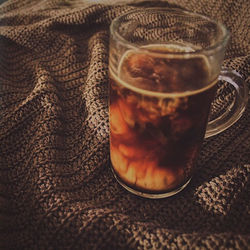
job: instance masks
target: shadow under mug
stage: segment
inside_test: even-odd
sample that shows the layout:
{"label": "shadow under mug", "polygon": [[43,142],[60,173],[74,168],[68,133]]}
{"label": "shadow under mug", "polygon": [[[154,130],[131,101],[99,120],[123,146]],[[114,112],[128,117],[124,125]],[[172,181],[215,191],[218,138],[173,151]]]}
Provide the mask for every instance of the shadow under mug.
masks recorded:
{"label": "shadow under mug", "polygon": [[[241,116],[246,106],[248,97],[248,89],[241,76],[237,73],[228,69],[221,70],[225,49],[229,39],[229,33],[224,25],[204,16],[179,9],[149,8],[145,9],[139,9],[126,13],[114,19],[110,27],[109,73],[110,79],[109,113],[110,125],[110,156],[113,173],[119,183],[127,190],[137,195],[148,198],[163,198],[174,195],[186,187],[190,181],[195,170],[195,164],[204,138],[218,134],[234,124]],[[221,97],[215,98],[217,91],[221,91]],[[225,82],[218,89],[218,80]]]}

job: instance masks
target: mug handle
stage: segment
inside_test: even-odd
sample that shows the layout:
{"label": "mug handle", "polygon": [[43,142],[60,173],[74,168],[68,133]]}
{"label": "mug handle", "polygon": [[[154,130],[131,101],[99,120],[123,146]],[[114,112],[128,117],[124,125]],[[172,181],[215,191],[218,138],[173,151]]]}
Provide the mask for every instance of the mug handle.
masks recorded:
{"label": "mug handle", "polygon": [[235,99],[225,111],[225,112],[215,119],[208,122],[205,137],[206,138],[213,136],[220,133],[228,128],[234,124],[242,115],[246,107],[248,100],[248,89],[247,85],[240,74],[233,70],[227,69],[223,69],[220,74],[217,80],[221,80],[227,82],[232,85],[235,89]]}

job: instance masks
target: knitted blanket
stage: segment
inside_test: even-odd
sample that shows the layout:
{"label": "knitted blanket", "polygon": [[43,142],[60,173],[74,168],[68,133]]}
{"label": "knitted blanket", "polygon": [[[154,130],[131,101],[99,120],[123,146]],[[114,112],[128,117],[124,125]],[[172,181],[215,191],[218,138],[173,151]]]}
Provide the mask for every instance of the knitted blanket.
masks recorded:
{"label": "knitted blanket", "polygon": [[249,208],[250,174],[250,107],[249,103],[241,119],[221,134],[204,140],[196,171],[191,182],[186,189],[173,197],[157,200],[139,198],[129,193],[120,186],[114,178],[110,169],[109,154],[108,97],[108,64],[109,26],[113,18],[131,9],[152,6],[160,6],[179,7],[204,14],[224,23],[231,32],[231,38],[223,65],[239,72],[250,86],[250,51],[249,44],[250,2],[246,0],[214,0],[122,1],[105,1],[63,0],[10,0],[0,5],[0,249],[250,249],[250,213]]}

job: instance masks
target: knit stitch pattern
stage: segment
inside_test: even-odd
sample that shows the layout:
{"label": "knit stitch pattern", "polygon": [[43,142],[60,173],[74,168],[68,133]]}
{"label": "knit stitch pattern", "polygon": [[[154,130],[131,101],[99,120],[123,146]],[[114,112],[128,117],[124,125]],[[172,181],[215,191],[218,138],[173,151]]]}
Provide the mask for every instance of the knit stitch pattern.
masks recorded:
{"label": "knit stitch pattern", "polygon": [[109,26],[114,17],[133,9],[154,6],[180,7],[209,16],[224,23],[231,32],[231,38],[223,65],[240,73],[249,86],[250,57],[249,38],[249,16],[250,2],[246,0],[204,0],[134,1],[118,3],[71,0],[10,0],[0,5],[0,249],[248,249],[250,245],[249,185],[250,181],[250,107],[249,103],[240,120],[221,134],[204,140],[196,171],[191,182],[185,190],[175,196],[159,200],[150,200],[137,197],[124,190],[115,180],[110,169],[109,151],[108,96],[108,81]]}

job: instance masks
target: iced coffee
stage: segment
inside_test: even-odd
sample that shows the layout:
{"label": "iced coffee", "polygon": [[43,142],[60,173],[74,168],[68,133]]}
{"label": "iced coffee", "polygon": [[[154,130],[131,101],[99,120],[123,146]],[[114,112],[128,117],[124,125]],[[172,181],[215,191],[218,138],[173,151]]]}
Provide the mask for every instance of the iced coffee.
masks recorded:
{"label": "iced coffee", "polygon": [[[176,194],[186,187],[194,173],[197,158],[204,138],[214,136],[232,126],[242,115],[246,107],[248,99],[248,88],[242,77],[236,72],[225,68],[221,69],[230,34],[224,25],[206,16],[184,10],[173,8],[152,8],[136,8],[114,18],[111,23],[109,37],[109,64],[110,86],[109,106],[110,124],[110,151],[111,167],[117,181],[127,190],[139,196],[156,199],[168,197]],[[229,95],[224,93],[224,82],[215,97],[217,80],[228,83],[230,90],[230,100],[221,98]],[[208,123],[211,103],[213,105]],[[196,175],[201,174],[196,171]]]}
{"label": "iced coffee", "polygon": [[125,53],[120,61],[118,70],[115,74],[110,68],[110,154],[112,167],[118,179],[127,186],[134,190],[145,193],[166,193],[181,187],[190,180],[201,144],[204,137],[211,102],[215,92],[215,82],[209,83],[209,66],[205,57],[199,55],[184,57],[178,52],[191,50],[190,48],[173,45],[150,45],[144,50],[130,50]]}

